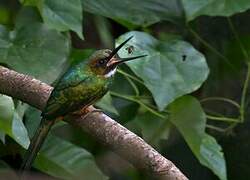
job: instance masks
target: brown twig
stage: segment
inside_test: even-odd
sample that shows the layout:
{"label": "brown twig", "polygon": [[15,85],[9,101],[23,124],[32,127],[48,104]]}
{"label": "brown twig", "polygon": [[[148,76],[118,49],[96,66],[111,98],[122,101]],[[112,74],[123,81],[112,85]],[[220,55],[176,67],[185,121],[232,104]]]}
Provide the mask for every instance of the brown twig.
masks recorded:
{"label": "brown twig", "polygon": [[[80,117],[68,118],[67,122],[82,129],[90,134],[95,138],[112,149],[116,153],[133,164],[136,168],[144,170],[153,177],[157,179],[166,179],[185,180],[187,179],[175,165],[156,151],[142,139],[103,113],[97,112],[89,115],[84,118],[84,115]],[[45,107],[48,98],[53,88],[50,86],[42,82],[27,75],[21,74],[7,68],[0,66],[0,93],[19,99],[41,110]],[[94,107],[90,106],[88,110],[94,110]]]}

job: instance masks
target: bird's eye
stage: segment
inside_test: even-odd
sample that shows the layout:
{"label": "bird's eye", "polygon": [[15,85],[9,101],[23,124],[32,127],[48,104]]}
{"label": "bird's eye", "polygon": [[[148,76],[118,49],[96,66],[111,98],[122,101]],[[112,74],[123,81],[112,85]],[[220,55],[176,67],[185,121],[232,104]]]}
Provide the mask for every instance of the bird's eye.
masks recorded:
{"label": "bird's eye", "polygon": [[100,66],[101,65],[105,63],[105,61],[106,60],[102,59],[100,60],[99,61]]}

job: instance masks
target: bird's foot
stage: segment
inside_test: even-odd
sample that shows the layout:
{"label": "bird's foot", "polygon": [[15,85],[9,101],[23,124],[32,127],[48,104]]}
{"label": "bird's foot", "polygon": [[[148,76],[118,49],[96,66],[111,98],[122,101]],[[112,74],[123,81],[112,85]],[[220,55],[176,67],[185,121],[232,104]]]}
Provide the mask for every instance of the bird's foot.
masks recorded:
{"label": "bird's foot", "polygon": [[88,113],[92,111],[88,109],[89,108],[84,107],[82,108],[81,109],[76,111],[72,113],[73,115],[80,116],[88,114]]}
{"label": "bird's foot", "polygon": [[104,112],[100,109],[89,110],[88,108],[83,108],[78,111],[72,113],[73,115],[82,116],[84,117],[82,118],[85,118],[91,114],[98,112],[99,112],[103,113]]}
{"label": "bird's foot", "polygon": [[99,109],[95,109],[89,112],[91,113],[95,113],[99,112],[100,113],[104,113],[103,110]]}
{"label": "bird's foot", "polygon": [[86,118],[90,115],[94,113],[100,112],[98,113],[102,113],[104,112],[100,109],[93,109],[95,110],[90,111],[86,114],[85,115],[83,118],[84,120]]}
{"label": "bird's foot", "polygon": [[64,118],[64,116],[60,116],[56,118],[55,123],[56,123],[63,120]]}

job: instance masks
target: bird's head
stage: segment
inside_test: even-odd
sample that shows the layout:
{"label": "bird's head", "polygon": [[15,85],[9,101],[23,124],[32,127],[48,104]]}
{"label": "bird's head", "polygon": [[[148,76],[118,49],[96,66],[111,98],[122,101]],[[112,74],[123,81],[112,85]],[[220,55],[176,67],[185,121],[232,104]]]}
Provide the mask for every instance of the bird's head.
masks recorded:
{"label": "bird's head", "polygon": [[118,46],[118,47],[113,50],[105,49],[96,51],[91,55],[89,63],[92,72],[93,72],[98,75],[105,76],[103,77],[108,78],[110,77],[116,72],[117,66],[125,62],[147,56],[145,55],[138,56],[126,58],[120,58],[117,54],[117,52],[133,37],[131,37],[129,38]]}

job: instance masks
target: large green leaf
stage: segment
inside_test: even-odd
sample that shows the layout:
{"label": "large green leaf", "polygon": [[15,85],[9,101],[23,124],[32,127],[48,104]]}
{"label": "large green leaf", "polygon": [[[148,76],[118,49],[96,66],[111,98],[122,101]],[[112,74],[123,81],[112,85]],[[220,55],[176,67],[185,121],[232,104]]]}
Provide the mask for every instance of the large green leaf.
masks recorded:
{"label": "large green leaf", "polygon": [[100,0],[82,0],[84,10],[92,13],[97,14],[111,18],[117,20],[122,24],[128,27],[132,24],[145,26],[159,21],[166,20],[171,21],[178,24],[186,18],[186,21],[190,21],[201,15],[218,16],[230,16],[236,13],[243,12],[250,8],[250,1],[246,0],[240,0],[236,1],[230,0],[224,0],[220,1],[216,0],[146,0],[142,1],[136,0],[125,0],[121,2],[120,1],[108,0],[104,1]]}
{"label": "large green leaf", "polygon": [[169,20],[174,22],[179,23],[183,21],[183,11],[181,6],[179,0],[146,0],[142,1],[138,0],[126,0],[120,1],[108,0],[102,1],[104,0],[82,0],[83,4],[83,9],[86,11],[108,17],[114,19],[132,23],[136,25],[140,25],[145,26],[155,23],[161,20]]}
{"label": "large green leaf", "polygon": [[107,179],[97,167],[94,160],[93,156],[87,151],[68,142],[58,138],[54,136],[49,136],[41,151],[37,157],[35,161],[35,167],[44,172],[56,177],[64,179],[84,179],[88,180],[97,179]]}
{"label": "large green leaf", "polygon": [[15,110],[14,104],[12,98],[4,95],[0,95],[0,129],[2,134],[6,134],[13,138],[14,140],[22,146],[27,149],[28,146],[30,142],[28,136],[27,131],[22,121],[24,113],[24,110],[27,108],[19,103]]}
{"label": "large green leaf", "polygon": [[192,20],[198,16],[202,15],[217,16],[230,16],[236,13],[244,12],[245,11],[250,8],[250,1],[248,0],[236,0],[238,1],[230,0],[219,0],[221,1],[215,0],[182,0],[183,5],[184,7],[187,20],[188,21]]}
{"label": "large green leaf", "polygon": [[70,46],[69,45],[69,41],[67,37],[59,33],[54,30],[50,30],[44,25],[40,23],[33,23],[28,25],[24,25],[12,31],[8,31],[4,26],[0,26],[0,55],[1,57],[0,62],[7,64],[16,70],[20,72],[27,73],[47,82],[51,82],[57,77],[60,72],[60,70],[65,62],[69,53]]}
{"label": "large green leaf", "polygon": [[134,126],[135,126],[139,129],[140,129],[143,139],[144,139],[149,143],[152,145],[157,146],[159,145],[160,140],[167,140],[170,132],[171,123],[168,121],[167,117],[164,119],[160,118],[157,116],[149,112],[147,112],[143,114],[139,114],[139,115],[135,117],[135,119],[127,124],[129,127]]}
{"label": "large green leaf", "polygon": [[79,37],[83,38],[82,31],[82,7],[81,0],[22,0],[23,5],[30,5],[37,6],[46,25],[50,28],[52,28],[61,31],[73,30],[77,33]]}
{"label": "large green leaf", "polygon": [[42,22],[42,21],[41,17],[39,13],[35,7],[27,6],[22,7],[20,10],[19,10],[15,20],[15,28],[17,29],[23,27],[21,26],[26,26],[33,23]]}
{"label": "large green leaf", "polygon": [[39,9],[45,22],[48,27],[56,29],[61,31],[72,30],[76,32],[79,36],[79,37],[83,38],[82,31],[82,9],[81,0],[43,0],[43,4],[39,5]]}
{"label": "large green leaf", "polygon": [[188,96],[183,96],[170,105],[170,118],[171,122],[175,125],[180,132],[191,149],[200,162],[202,164],[211,169],[221,180],[227,180],[226,173],[226,168],[224,156],[222,150],[220,146],[213,137],[209,135],[205,132],[206,118],[205,114],[200,104],[194,97]]}
{"label": "large green leaf", "polygon": [[96,106],[102,109],[111,113],[115,113],[113,114],[117,115],[119,114],[117,110],[115,108],[112,103],[112,98],[110,94],[111,93],[107,93],[102,99],[95,104]]}
{"label": "large green leaf", "polygon": [[[156,39],[148,34],[141,32],[134,31],[125,34],[119,37],[116,42],[117,46],[130,36],[134,36],[119,52],[120,57],[128,57],[145,54],[149,56],[137,60],[128,62],[127,64],[137,76],[143,79],[146,86],[151,92],[159,109],[162,110],[171,102],[182,95],[192,92],[198,89],[208,76],[209,70],[203,55],[196,50],[187,42],[175,39],[172,39],[168,41],[160,41]],[[132,46],[133,52],[129,53],[126,49]]]}

